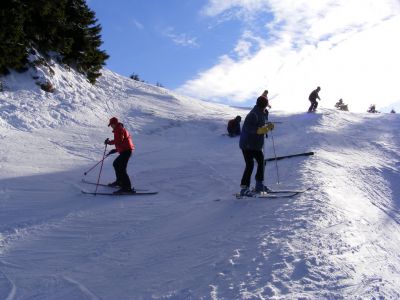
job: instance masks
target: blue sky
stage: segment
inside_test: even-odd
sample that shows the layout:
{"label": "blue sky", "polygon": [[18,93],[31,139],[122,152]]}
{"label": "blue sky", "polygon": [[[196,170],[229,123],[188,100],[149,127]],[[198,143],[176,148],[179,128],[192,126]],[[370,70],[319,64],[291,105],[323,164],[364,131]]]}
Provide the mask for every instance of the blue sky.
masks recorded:
{"label": "blue sky", "polygon": [[104,42],[103,47],[110,56],[106,67],[125,76],[135,73],[149,83],[159,82],[166,87],[182,94],[206,100],[238,105],[251,105],[264,89],[268,89],[273,109],[289,111],[304,111],[309,105],[307,96],[317,86],[321,86],[321,107],[333,108],[334,103],[341,97],[349,105],[350,111],[363,112],[373,103],[383,112],[394,108],[400,113],[400,94],[398,90],[398,79],[400,75],[400,39],[396,39],[400,25],[400,2],[396,0],[235,0],[130,0],[88,0],[88,5],[95,11],[103,30],[102,35]]}
{"label": "blue sky", "polygon": [[107,67],[123,75],[130,76],[134,71],[144,80],[152,83],[159,82],[171,89],[177,88],[193,75],[214,65],[220,56],[231,51],[241,34],[241,25],[239,21],[220,22],[214,18],[210,18],[199,13],[204,8],[205,0],[153,0],[149,1],[139,0],[116,0],[111,3],[104,0],[92,0],[87,3],[94,10],[99,21],[103,28],[102,35],[104,42],[103,47],[111,56],[107,63]]}

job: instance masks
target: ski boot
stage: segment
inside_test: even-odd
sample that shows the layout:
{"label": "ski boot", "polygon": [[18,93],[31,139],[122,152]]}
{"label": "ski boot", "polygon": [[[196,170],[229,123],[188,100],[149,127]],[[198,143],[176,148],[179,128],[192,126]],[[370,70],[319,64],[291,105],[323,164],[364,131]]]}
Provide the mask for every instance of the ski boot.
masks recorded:
{"label": "ski boot", "polygon": [[121,187],[120,182],[116,181],[113,182],[108,184],[109,187],[120,187],[120,185]]}
{"label": "ski boot", "polygon": [[249,187],[247,186],[241,186],[240,197],[253,197],[254,195],[254,193],[250,191]]}
{"label": "ski boot", "polygon": [[262,181],[258,181],[256,182],[255,191],[257,193],[262,193],[266,194],[271,192],[273,191],[268,188],[268,187],[264,185]]}
{"label": "ski boot", "polygon": [[135,189],[131,188],[123,187],[118,190],[114,192],[113,193],[113,194],[118,195],[128,194],[132,194],[136,193]]}

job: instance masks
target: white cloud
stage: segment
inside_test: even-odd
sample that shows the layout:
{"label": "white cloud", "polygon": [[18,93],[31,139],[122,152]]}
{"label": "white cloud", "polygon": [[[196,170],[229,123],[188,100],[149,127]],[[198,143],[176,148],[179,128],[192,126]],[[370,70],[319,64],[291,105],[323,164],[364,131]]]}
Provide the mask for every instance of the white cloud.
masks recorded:
{"label": "white cloud", "polygon": [[249,57],[254,53],[255,53],[255,49],[258,50],[266,46],[265,40],[255,35],[250,31],[245,31],[241,37],[241,38],[237,43],[234,49],[235,52],[240,58]]}
{"label": "white cloud", "polygon": [[264,14],[269,11],[273,20],[265,24],[265,31],[269,38],[261,38],[247,29],[233,50],[237,57],[225,55],[220,58],[217,64],[188,81],[178,89],[179,92],[215,101],[234,103],[241,103],[253,99],[265,89],[269,89],[271,96],[277,96],[271,101],[275,109],[294,110],[305,110],[309,104],[307,99],[309,92],[319,84],[322,88],[320,94],[322,99],[321,106],[330,107],[341,97],[348,104],[351,111],[365,111],[372,102],[379,107],[389,107],[393,102],[400,101],[397,82],[400,75],[400,39],[397,38],[400,26],[400,1],[390,0],[329,0],[293,0],[209,0],[208,4],[203,10],[203,14],[216,18],[222,14],[229,14],[234,17]]}
{"label": "white cloud", "polygon": [[237,9],[236,11],[237,15],[243,16],[245,13],[252,14],[258,11],[264,10],[268,4],[269,0],[209,0],[207,5],[203,8],[202,13],[209,16],[217,16],[233,9]]}
{"label": "white cloud", "polygon": [[163,31],[164,36],[165,36],[172,40],[175,44],[186,47],[198,47],[197,38],[188,36],[188,35],[184,33],[180,33],[178,34],[174,32],[174,28],[170,27]]}
{"label": "white cloud", "polygon": [[237,53],[239,57],[246,57],[250,55],[250,51],[252,46],[252,43],[251,42],[244,39],[240,40],[239,41],[234,49],[236,53]]}
{"label": "white cloud", "polygon": [[132,25],[136,27],[136,28],[141,30],[144,29],[144,25],[135,19],[133,17],[131,20]]}

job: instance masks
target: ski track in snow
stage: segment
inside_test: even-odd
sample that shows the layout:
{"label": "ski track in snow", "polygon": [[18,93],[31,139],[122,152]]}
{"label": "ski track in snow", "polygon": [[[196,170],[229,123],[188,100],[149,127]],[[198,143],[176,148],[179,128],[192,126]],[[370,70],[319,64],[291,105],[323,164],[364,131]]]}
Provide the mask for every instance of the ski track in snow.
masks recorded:
{"label": "ski track in snow", "polygon": [[[277,189],[281,186],[293,188],[312,186],[311,190],[290,199],[235,199],[244,165],[237,138],[221,136],[228,120],[238,114],[245,116],[248,111],[178,96],[166,90],[133,81],[106,70],[95,88],[76,74],[55,66],[57,93],[48,95],[31,85],[24,74],[11,74],[6,83],[7,90],[0,95],[0,133],[3,143],[0,155],[0,299],[15,299],[395,299],[400,297],[400,263],[398,247],[400,241],[399,132],[400,120],[397,115],[375,115],[346,113],[328,110],[315,114],[288,114],[271,111],[270,120],[279,121],[274,132],[277,156],[315,150],[315,156],[292,158],[278,162],[281,185],[277,184],[275,162],[267,162],[266,172],[268,185]],[[104,149],[102,141],[111,134],[106,121],[117,114],[132,134],[137,147],[128,167],[135,187],[159,190],[159,195],[148,197],[120,198],[82,195],[79,190],[95,188],[81,183],[82,174],[99,160]],[[102,182],[113,181],[112,156],[105,161]],[[266,142],[266,157],[274,155],[270,137]],[[86,177],[94,182],[97,178],[97,169]]]}

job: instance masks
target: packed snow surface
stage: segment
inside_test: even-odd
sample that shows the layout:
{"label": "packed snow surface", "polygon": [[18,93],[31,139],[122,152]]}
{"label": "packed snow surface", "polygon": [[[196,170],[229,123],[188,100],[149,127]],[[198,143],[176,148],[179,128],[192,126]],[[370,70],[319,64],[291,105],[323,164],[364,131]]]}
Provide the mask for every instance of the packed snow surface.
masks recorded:
{"label": "packed snow surface", "polygon": [[[232,195],[238,191],[244,163],[237,139],[223,135],[228,120],[238,115],[245,117],[250,109],[242,109],[185,98],[166,90],[128,79],[106,70],[95,87],[81,76],[56,65],[54,78],[56,93],[46,93],[33,84],[29,74],[11,73],[4,81],[5,89],[0,96],[0,299],[366,299],[400,299],[400,132],[400,117],[395,114],[356,114],[324,109],[315,114],[270,111],[270,121],[276,122],[276,128],[266,141],[266,157],[274,156],[273,145],[278,156],[313,151],[316,155],[283,160],[266,163],[266,182],[270,188],[313,188],[297,197],[282,199],[237,199]],[[94,191],[95,187],[81,182],[82,178],[96,182],[99,168],[84,176],[85,172],[102,158],[105,139],[113,137],[107,119],[116,115],[132,134],[136,148],[128,168],[134,187],[160,191],[156,196],[102,196],[82,195],[81,190]],[[106,183],[114,180],[112,161],[115,156],[105,159],[101,182]],[[309,104],[305,98],[304,103],[305,110]],[[111,191],[102,186],[99,191]]]}

